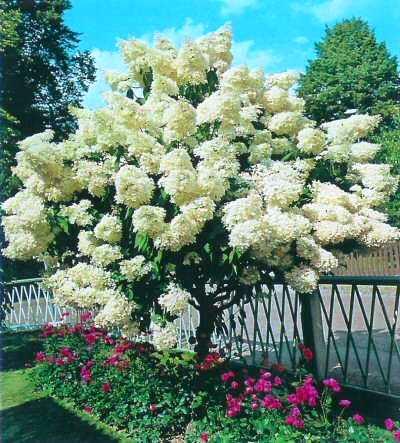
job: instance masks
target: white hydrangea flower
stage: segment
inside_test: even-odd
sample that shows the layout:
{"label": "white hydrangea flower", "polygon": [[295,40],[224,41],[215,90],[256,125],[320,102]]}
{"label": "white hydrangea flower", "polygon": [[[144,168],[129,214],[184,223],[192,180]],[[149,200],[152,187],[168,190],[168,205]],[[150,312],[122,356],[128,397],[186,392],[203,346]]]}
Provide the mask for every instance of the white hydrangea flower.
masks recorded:
{"label": "white hydrangea flower", "polygon": [[167,312],[172,315],[178,315],[183,313],[187,311],[188,306],[188,302],[190,298],[190,293],[180,287],[175,283],[170,283],[167,288],[167,291],[162,294],[159,299],[159,303],[162,308]]}
{"label": "white hydrangea flower", "polygon": [[104,245],[97,246],[93,249],[90,255],[93,262],[97,265],[104,267],[106,267],[122,258],[122,255],[119,246],[116,246],[108,244],[102,244]]}
{"label": "white hydrangea flower", "polygon": [[169,350],[175,348],[177,344],[178,340],[178,334],[176,326],[172,323],[168,323],[163,327],[157,324],[153,324],[151,328],[152,334],[152,342],[157,350]]}
{"label": "white hydrangea flower", "polygon": [[154,182],[146,173],[136,166],[130,165],[124,165],[118,172],[115,179],[116,197],[115,196],[117,202],[132,208],[137,208],[150,202],[154,189]]}
{"label": "white hydrangea flower", "polygon": [[93,216],[87,211],[93,207],[92,203],[89,200],[83,199],[76,203],[69,206],[63,206],[60,212],[60,214],[68,218],[70,223],[75,224],[80,227],[84,227],[91,224],[93,221]]}
{"label": "white hydrangea flower", "polygon": [[296,291],[300,293],[309,293],[313,291],[317,288],[318,284],[318,274],[313,268],[302,265],[304,266],[295,267],[289,272],[285,274],[285,278],[288,284]]}
{"label": "white hydrangea flower", "polygon": [[114,244],[120,242],[122,235],[122,226],[121,222],[118,217],[110,214],[105,214],[101,219],[94,229],[94,234],[96,238],[102,240],[111,244]]}
{"label": "white hydrangea flower", "polygon": [[141,279],[150,273],[152,269],[152,265],[146,261],[146,257],[139,255],[131,259],[123,260],[119,263],[120,267],[121,274],[125,276],[129,281],[136,281]]}
{"label": "white hydrangea flower", "polygon": [[298,147],[302,152],[315,155],[321,153],[325,146],[325,134],[321,130],[308,127],[301,130],[297,135],[298,143]]}
{"label": "white hydrangea flower", "polygon": [[310,124],[310,121],[299,112],[293,112],[290,111],[286,112],[280,112],[272,116],[268,124],[268,129],[274,133],[279,136],[282,135],[294,136],[303,128]]}

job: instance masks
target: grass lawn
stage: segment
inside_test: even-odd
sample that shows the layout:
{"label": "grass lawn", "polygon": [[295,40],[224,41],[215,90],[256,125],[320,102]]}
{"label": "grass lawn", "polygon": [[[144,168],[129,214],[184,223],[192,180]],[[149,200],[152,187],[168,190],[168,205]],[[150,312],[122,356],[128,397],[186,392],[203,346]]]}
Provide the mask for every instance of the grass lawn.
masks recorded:
{"label": "grass lawn", "polygon": [[35,353],[40,349],[40,340],[37,333],[27,332],[0,334],[1,347],[0,368],[0,430],[0,442],[5,443],[110,443],[127,443],[132,441],[85,413],[74,410],[71,405],[63,401],[59,401],[34,391],[32,383],[29,378],[29,372],[33,370],[25,365],[33,361]]}

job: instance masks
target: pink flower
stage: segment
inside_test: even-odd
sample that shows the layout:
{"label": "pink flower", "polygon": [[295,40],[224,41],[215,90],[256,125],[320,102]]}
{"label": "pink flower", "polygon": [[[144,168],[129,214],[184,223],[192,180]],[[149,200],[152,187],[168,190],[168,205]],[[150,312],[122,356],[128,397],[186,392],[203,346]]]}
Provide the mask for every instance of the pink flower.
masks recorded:
{"label": "pink flower", "polygon": [[343,408],[349,408],[351,405],[351,401],[346,399],[343,399],[339,401],[339,406]]}
{"label": "pink flower", "polygon": [[89,406],[85,406],[84,409],[85,412],[89,414],[92,414],[93,412],[93,408]]}
{"label": "pink flower", "polygon": [[286,418],[286,422],[287,424],[299,429],[305,428],[304,427],[305,424],[303,419],[299,417],[291,416],[291,415]]}
{"label": "pink flower", "polygon": [[250,377],[246,378],[246,379],[244,383],[246,386],[251,387],[255,385],[256,381],[254,378]]}
{"label": "pink flower", "polygon": [[262,378],[258,380],[254,387],[255,391],[260,392],[271,392],[272,390],[272,383],[269,381],[265,379]]}
{"label": "pink flower", "polygon": [[236,390],[236,388],[237,390],[240,386],[239,382],[235,381],[234,380],[231,384],[231,388]]}
{"label": "pink flower", "polygon": [[150,411],[154,413],[158,410],[158,406],[155,404],[150,404],[149,409]]}
{"label": "pink flower", "polygon": [[235,377],[235,373],[233,371],[229,371],[224,373],[221,375],[221,380],[224,382],[228,382],[234,378]]}
{"label": "pink flower", "polygon": [[395,429],[396,425],[396,423],[391,418],[387,418],[384,422],[385,428],[389,431],[393,431]]}
{"label": "pink flower", "polygon": [[248,395],[250,395],[254,393],[254,388],[250,386],[248,386],[247,388],[246,386],[245,393]]}
{"label": "pink flower", "polygon": [[36,354],[35,360],[38,362],[42,362],[46,361],[46,354],[42,351],[38,352]]}
{"label": "pink flower", "polygon": [[200,437],[200,441],[203,443],[205,443],[209,441],[209,435],[210,434],[203,432]]}
{"label": "pink flower", "polygon": [[276,409],[280,409],[282,408],[282,404],[280,400],[276,397],[272,395],[267,395],[263,400],[263,405],[266,409],[271,410]]}
{"label": "pink flower", "polygon": [[278,376],[275,376],[273,380],[273,383],[274,387],[277,387],[282,385],[283,383],[282,379]]}
{"label": "pink flower", "polygon": [[266,379],[270,379],[272,376],[271,372],[269,372],[265,370],[261,370],[260,372],[261,378]]}
{"label": "pink flower", "polygon": [[365,423],[365,420],[363,416],[357,413],[355,414],[354,414],[352,418],[353,418],[353,419],[357,424],[361,425]]}
{"label": "pink flower", "polygon": [[341,391],[341,387],[339,383],[336,379],[332,378],[331,378],[324,380],[323,383],[326,387],[330,388],[332,391],[337,393]]}
{"label": "pink flower", "polygon": [[393,436],[396,442],[400,442],[400,429],[396,431],[393,434]]}
{"label": "pink flower", "polygon": [[69,317],[70,315],[70,313],[68,312],[64,312],[62,315],[63,318]]}
{"label": "pink flower", "polygon": [[260,405],[257,401],[253,401],[251,404],[251,406],[252,410],[256,410],[259,409]]}
{"label": "pink flower", "polygon": [[308,406],[315,407],[318,405],[319,395],[318,391],[314,385],[314,381],[312,377],[307,377],[304,382],[301,386],[297,387],[295,393],[287,396],[288,402],[294,405],[300,405],[307,404]]}
{"label": "pink flower", "polygon": [[92,318],[92,314],[89,312],[85,312],[87,313],[82,313],[80,317],[81,322],[85,322],[90,320]]}
{"label": "pink flower", "polygon": [[107,393],[111,392],[111,384],[107,382],[108,383],[103,383],[102,388],[103,392]]}

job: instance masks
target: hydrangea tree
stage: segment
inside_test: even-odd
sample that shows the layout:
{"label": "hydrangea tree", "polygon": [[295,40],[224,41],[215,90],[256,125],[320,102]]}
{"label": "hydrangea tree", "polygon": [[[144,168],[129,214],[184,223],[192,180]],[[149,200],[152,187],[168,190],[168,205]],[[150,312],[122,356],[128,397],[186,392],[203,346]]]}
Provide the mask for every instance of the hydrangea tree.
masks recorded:
{"label": "hydrangea tree", "polygon": [[398,185],[388,165],[373,163],[379,146],[365,141],[366,135],[380,123],[378,116],[356,115],[318,127],[303,115],[303,101],[292,94],[291,89],[298,77],[292,72],[267,76],[244,66],[231,68],[231,30],[225,27],[215,33],[185,44],[178,50],[166,39],[159,39],[153,48],[138,40],[123,41],[121,48],[127,68],[126,73],[112,73],[108,77],[112,91],[106,95],[108,106],[97,110],[76,110],[80,128],[64,142],[54,143],[51,130],[24,139],[15,172],[25,186],[18,194],[4,203],[5,216],[3,222],[9,243],[4,252],[8,258],[25,260],[33,257],[46,262],[52,274],[47,280],[58,301],[65,305],[99,310],[95,320],[98,325],[119,328],[129,336],[149,327],[151,311],[161,314],[166,322],[150,325],[158,347],[171,347],[177,342],[171,320],[190,303],[200,311],[200,323],[196,335],[198,351],[202,354],[208,351],[210,335],[225,309],[248,298],[263,285],[270,284],[273,273],[282,277],[297,291],[308,294],[316,288],[319,275],[333,271],[338,266],[341,253],[361,246],[376,247],[399,238],[399,231],[385,223],[387,217],[379,210]]}

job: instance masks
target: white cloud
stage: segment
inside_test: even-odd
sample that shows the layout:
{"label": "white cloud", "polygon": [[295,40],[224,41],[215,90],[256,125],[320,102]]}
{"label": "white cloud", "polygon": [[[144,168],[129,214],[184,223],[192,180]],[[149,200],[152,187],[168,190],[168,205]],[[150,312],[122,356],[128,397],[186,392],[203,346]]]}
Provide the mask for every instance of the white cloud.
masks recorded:
{"label": "white cloud", "polygon": [[243,41],[233,42],[232,52],[234,57],[233,61],[235,65],[240,65],[245,64],[254,69],[260,68],[265,69],[265,68],[269,69],[281,61],[281,58],[275,54],[272,50],[259,50],[253,48],[254,44],[254,40],[247,40]]}
{"label": "white cloud", "polygon": [[305,36],[297,36],[293,41],[298,44],[303,45],[308,43],[309,41],[309,39]]}
{"label": "white cloud", "polygon": [[331,22],[344,17],[355,8],[366,5],[371,0],[326,0],[317,4],[314,0],[312,1],[305,1],[292,3],[292,8],[296,11],[307,13],[312,15],[320,21],[323,22]]}
{"label": "white cloud", "polygon": [[[122,72],[126,71],[126,67],[118,50],[112,51],[107,51],[96,48],[91,51],[97,70],[95,82],[91,85],[84,99],[84,106],[93,109],[104,106],[105,102],[102,95],[110,89],[105,79],[106,71],[115,71]],[[234,65],[240,65],[245,64],[254,69],[260,68],[264,69],[273,70],[273,66],[281,61],[281,58],[275,54],[273,50],[255,49],[255,43],[252,39],[242,41],[233,41],[232,51],[234,56]],[[153,43],[154,35],[160,34],[172,40],[175,45],[179,47],[189,38],[198,38],[206,33],[206,28],[204,24],[200,23],[196,24],[189,17],[181,28],[168,28],[153,34],[148,33],[136,38],[144,40],[151,44]]]}
{"label": "white cloud", "polygon": [[221,4],[221,13],[224,15],[237,15],[243,13],[247,8],[251,8],[259,5],[259,0],[218,0]]}

